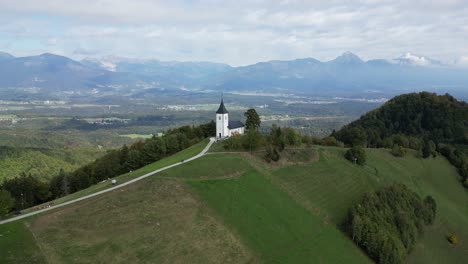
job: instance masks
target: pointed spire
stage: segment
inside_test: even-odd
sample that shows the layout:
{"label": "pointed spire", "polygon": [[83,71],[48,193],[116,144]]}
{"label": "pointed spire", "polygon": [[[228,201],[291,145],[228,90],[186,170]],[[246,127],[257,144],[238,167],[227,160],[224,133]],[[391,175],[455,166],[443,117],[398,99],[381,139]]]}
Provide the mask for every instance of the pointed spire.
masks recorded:
{"label": "pointed spire", "polygon": [[222,94],[221,101],[220,105],[216,113],[219,114],[227,114],[228,112],[224,105],[223,96]]}

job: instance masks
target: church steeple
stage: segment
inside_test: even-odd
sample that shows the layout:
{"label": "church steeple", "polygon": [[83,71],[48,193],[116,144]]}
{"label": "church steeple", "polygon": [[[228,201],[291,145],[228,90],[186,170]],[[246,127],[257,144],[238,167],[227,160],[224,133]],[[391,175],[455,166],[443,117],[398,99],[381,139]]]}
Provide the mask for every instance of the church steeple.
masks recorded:
{"label": "church steeple", "polygon": [[216,113],[217,114],[225,114],[229,113],[225,107],[224,104],[223,99],[222,97],[220,105]]}

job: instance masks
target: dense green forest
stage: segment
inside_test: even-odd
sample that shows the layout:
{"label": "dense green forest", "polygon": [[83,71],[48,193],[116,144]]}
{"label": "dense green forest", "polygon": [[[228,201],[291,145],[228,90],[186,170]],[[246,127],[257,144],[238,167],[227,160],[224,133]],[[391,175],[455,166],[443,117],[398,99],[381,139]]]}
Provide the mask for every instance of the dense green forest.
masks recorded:
{"label": "dense green forest", "polygon": [[396,184],[384,188],[376,192],[371,192],[366,194],[360,203],[353,207],[350,211],[346,224],[346,230],[350,237],[362,248],[366,251],[368,255],[378,263],[394,264],[403,263],[407,254],[412,250],[416,243],[418,236],[424,232],[424,225],[429,225],[433,223],[436,212],[436,202],[432,197],[428,196],[423,200],[414,192],[408,189],[405,185],[400,184]]}
{"label": "dense green forest", "polygon": [[369,147],[379,147],[394,148],[394,155],[404,155],[404,149],[398,147],[415,149],[420,151],[422,157],[427,158],[441,152],[459,171],[464,184],[468,189],[468,160],[465,149],[468,142],[468,104],[447,94],[441,95],[425,92],[402,95],[395,97],[382,106],[364,115],[359,119],[345,126],[339,131],[332,133],[332,136],[348,145],[363,145]]}
{"label": "dense green forest", "polygon": [[[465,144],[468,143],[468,104],[457,100],[448,94],[439,96],[435,94],[426,92],[421,92],[402,95],[395,97],[382,106],[364,115],[359,119],[347,125],[335,134],[336,138],[347,144],[353,143],[357,136],[363,136],[362,138],[369,147],[381,147],[385,146],[385,139],[397,134],[403,134],[409,136],[419,137],[436,142],[457,143]],[[355,135],[360,133],[364,135]]]}
{"label": "dense green forest", "polygon": [[22,172],[43,177],[43,180],[48,180],[54,176],[61,169],[68,172],[72,171],[77,168],[86,164],[105,154],[105,151],[97,148],[86,148],[82,147],[78,148],[56,148],[52,149],[44,148],[26,148],[6,147],[0,147],[0,167],[2,168],[0,171],[0,181],[3,179],[9,179],[17,176]]}

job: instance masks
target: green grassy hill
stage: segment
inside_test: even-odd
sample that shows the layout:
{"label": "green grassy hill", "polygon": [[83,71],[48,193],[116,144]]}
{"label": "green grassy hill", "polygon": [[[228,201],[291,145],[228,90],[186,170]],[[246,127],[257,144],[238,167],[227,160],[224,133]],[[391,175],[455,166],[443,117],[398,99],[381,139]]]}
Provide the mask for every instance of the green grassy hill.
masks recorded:
{"label": "green grassy hill", "polygon": [[[39,263],[96,263],[100,262],[125,263],[344,263],[372,263],[365,254],[337,228],[350,208],[367,192],[395,182],[402,182],[422,196],[431,195],[436,199],[438,208],[435,224],[430,226],[407,259],[409,263],[464,263],[468,257],[468,192],[458,183],[456,170],[442,157],[420,160],[412,151],[404,158],[393,157],[387,149],[368,149],[368,165],[363,167],[351,164],[343,158],[345,149],[330,147],[316,147],[300,152],[300,161],[289,160],[278,165],[263,162],[258,154],[236,153],[214,153],[173,168],[118,190],[16,223],[0,225],[0,263],[34,262]],[[143,171],[180,161],[190,153],[198,151],[203,147],[199,144],[186,151],[145,167]],[[456,247],[448,243],[446,237],[450,233],[456,233],[460,242]],[[124,181],[141,174],[135,170],[134,174],[123,175],[119,180]],[[307,159],[304,153],[320,157]],[[83,190],[83,194],[91,191]]]}

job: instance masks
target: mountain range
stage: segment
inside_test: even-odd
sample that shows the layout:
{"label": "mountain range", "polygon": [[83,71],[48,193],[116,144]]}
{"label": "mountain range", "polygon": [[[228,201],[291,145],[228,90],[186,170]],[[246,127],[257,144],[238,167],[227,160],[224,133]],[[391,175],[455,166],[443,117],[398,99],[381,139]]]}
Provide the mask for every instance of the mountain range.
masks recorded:
{"label": "mountain range", "polygon": [[89,58],[78,61],[62,56],[47,53],[42,55],[25,57],[15,57],[7,53],[0,52],[0,93],[12,90],[25,96],[29,94],[56,95],[88,95],[99,96],[111,94],[142,94],[142,91],[158,89],[230,91],[298,93],[317,95],[370,95],[395,94],[408,91],[429,90],[440,92],[464,93],[468,85],[468,75],[466,69],[454,67],[429,58],[408,53],[393,60],[376,59],[365,61],[351,52],[347,52],[333,60],[323,62],[313,58],[307,58],[291,60],[274,60],[241,67],[232,67],[226,64],[207,62],[185,62],[133,59],[110,56],[99,59]]}

